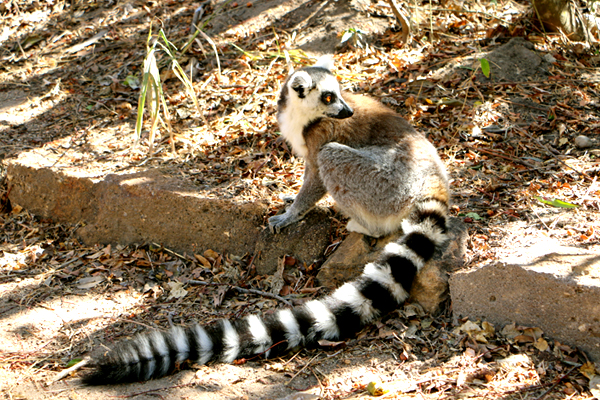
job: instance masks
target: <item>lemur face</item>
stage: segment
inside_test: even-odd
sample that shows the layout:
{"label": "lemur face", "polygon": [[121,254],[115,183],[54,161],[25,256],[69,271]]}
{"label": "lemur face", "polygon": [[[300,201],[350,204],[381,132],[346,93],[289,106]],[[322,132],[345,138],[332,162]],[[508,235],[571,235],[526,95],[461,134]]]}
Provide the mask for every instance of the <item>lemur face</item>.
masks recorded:
{"label": "lemur face", "polygon": [[310,121],[325,117],[340,119],[348,118],[353,115],[353,110],[343,99],[340,93],[340,87],[338,82],[334,75],[327,69],[322,67],[308,67],[294,73],[290,78],[288,82],[288,101],[293,110],[303,114]]}

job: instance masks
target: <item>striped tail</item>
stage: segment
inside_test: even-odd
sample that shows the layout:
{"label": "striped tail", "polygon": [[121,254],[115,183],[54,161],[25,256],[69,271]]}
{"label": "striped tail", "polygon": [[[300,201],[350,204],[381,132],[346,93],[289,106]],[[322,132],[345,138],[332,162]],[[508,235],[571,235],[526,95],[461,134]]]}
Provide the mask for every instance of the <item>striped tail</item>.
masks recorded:
{"label": "striped tail", "polygon": [[446,240],[447,204],[436,200],[425,200],[416,204],[413,212],[403,223],[404,236],[398,241],[389,243],[385,248],[378,262],[367,264],[358,278],[341,286],[330,295],[318,300],[313,300],[292,309],[282,309],[262,317],[251,315],[235,321],[221,320],[209,326],[174,327],[166,333],[155,331],[139,335],[133,339],[121,343],[95,362],[95,370],[82,379],[86,385],[99,385],[141,381],[162,377],[174,371],[180,363],[189,360],[202,365],[212,360],[230,363],[237,359],[264,353],[267,357],[277,355],[300,346],[315,346],[320,339],[334,340],[351,337],[379,316],[399,308],[408,297],[415,277],[424,264],[431,259],[434,253]]}

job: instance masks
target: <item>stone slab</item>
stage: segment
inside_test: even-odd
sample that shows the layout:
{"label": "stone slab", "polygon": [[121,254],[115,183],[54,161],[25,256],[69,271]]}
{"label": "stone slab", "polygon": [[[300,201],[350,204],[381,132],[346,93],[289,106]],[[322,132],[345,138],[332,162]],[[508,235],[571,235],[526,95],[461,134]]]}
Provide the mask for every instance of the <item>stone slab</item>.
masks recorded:
{"label": "stone slab", "polygon": [[300,221],[285,228],[280,233],[274,234],[268,229],[263,230],[259,235],[255,251],[257,258],[257,272],[262,275],[273,274],[277,269],[277,261],[284,255],[302,255],[302,261],[308,265],[314,262],[323,262],[324,253],[330,243],[330,238],[333,232],[330,216],[331,212],[327,209],[322,207],[316,207]]}
{"label": "stone slab", "polygon": [[[156,243],[178,252],[190,254],[201,253],[207,249],[241,256],[245,254],[260,254],[253,263],[261,273],[268,273],[277,267],[277,259],[289,254],[303,262],[311,263],[322,255],[329,239],[331,221],[323,210],[314,212],[306,218],[320,219],[319,229],[307,229],[307,224],[284,230],[274,238],[266,227],[266,216],[268,208],[266,201],[240,201],[235,198],[226,199],[213,193],[203,191],[180,179],[165,175],[156,169],[149,169],[132,172],[101,174],[94,176],[93,171],[74,168],[61,168],[50,165],[43,153],[29,152],[7,163],[7,173],[10,201],[13,206],[18,205],[28,210],[35,215],[58,222],[83,225],[75,232],[85,244],[115,244],[130,245]],[[298,235],[311,234],[311,240],[304,245],[298,243]]]}
{"label": "stone slab", "polygon": [[515,253],[523,253],[518,256],[471,270],[456,271],[450,278],[449,283],[453,312],[456,317],[466,317],[485,320],[500,328],[513,322],[519,325],[541,328],[548,337],[582,349],[593,361],[600,362],[600,254],[587,252],[578,248],[562,247],[549,242],[524,250],[515,249]]}

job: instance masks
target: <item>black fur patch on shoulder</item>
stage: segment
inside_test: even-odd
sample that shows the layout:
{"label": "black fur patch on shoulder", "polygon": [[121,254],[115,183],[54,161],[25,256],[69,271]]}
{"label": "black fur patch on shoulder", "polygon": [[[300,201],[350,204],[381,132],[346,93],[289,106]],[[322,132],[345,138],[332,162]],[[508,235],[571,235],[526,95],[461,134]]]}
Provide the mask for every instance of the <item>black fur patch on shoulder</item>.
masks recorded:
{"label": "black fur patch on shoulder", "polygon": [[304,137],[306,137],[310,134],[309,133],[313,127],[323,120],[323,118],[318,118],[314,120],[309,122],[305,127],[304,125],[303,131],[302,133]]}

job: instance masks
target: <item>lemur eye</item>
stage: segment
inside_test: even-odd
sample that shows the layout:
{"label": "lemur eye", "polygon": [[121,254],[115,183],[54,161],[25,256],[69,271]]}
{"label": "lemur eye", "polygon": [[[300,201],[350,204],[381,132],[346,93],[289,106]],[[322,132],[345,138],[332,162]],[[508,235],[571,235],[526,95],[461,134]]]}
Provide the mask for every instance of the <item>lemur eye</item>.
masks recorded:
{"label": "lemur eye", "polygon": [[327,93],[323,95],[322,99],[325,104],[330,104],[333,100],[333,95],[329,93]]}

